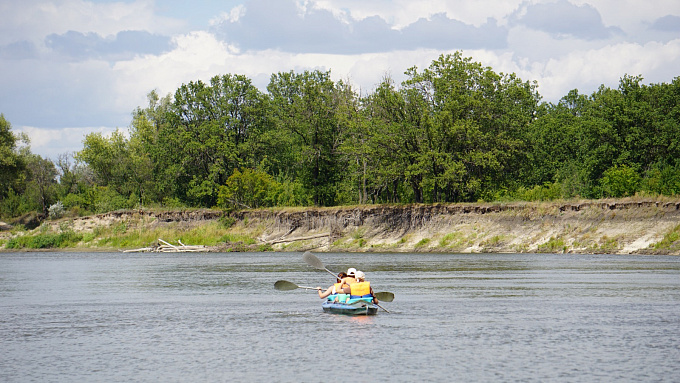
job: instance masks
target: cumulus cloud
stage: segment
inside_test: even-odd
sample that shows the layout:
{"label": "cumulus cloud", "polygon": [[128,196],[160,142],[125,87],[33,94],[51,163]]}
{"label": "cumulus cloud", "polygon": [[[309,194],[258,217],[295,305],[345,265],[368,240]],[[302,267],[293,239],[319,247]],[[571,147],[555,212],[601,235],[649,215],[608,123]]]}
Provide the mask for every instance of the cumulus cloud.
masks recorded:
{"label": "cumulus cloud", "polygon": [[4,16],[0,28],[0,45],[4,45],[19,41],[27,40],[36,43],[40,42],[49,34],[63,34],[71,30],[86,33],[93,32],[103,36],[109,36],[125,30],[145,30],[152,33],[165,34],[176,33],[182,29],[186,22],[157,15],[155,9],[155,0],[139,0],[102,3],[84,0],[31,0],[29,1],[0,1],[0,14]]}
{"label": "cumulus cloud", "polygon": [[421,19],[427,19],[436,14],[444,13],[448,18],[478,27],[487,23],[490,18],[498,21],[499,25],[505,25],[505,18],[514,12],[525,0],[437,0],[423,1],[401,0],[307,0],[312,5],[307,8],[323,9],[331,11],[336,17],[348,22],[352,19],[357,20],[376,16],[382,18],[394,28],[400,30]]}
{"label": "cumulus cloud", "polygon": [[0,14],[7,15],[0,26],[0,106],[7,119],[32,137],[34,153],[58,153],[80,149],[84,135],[91,131],[108,131],[129,125],[134,107],[146,105],[146,94],[156,88],[162,95],[173,92],[183,83],[229,73],[246,75],[263,91],[271,75],[281,71],[330,70],[334,80],[348,80],[364,93],[372,91],[386,74],[399,83],[406,78],[403,72],[412,65],[423,69],[440,55],[458,50],[498,72],[516,73],[524,80],[537,81],[545,101],[556,101],[574,87],[589,95],[601,84],[616,87],[621,75],[642,75],[647,82],[668,82],[679,75],[680,59],[680,3],[675,0],[656,0],[654,8],[637,0],[433,0],[420,2],[403,0],[231,0],[225,9],[224,2],[197,2],[189,6],[202,7],[203,23],[200,28],[186,29],[187,21],[160,16],[158,9],[172,7],[172,15],[182,15],[181,2],[163,3],[157,0],[128,0],[102,3],[85,0],[60,0],[0,1]]}
{"label": "cumulus cloud", "polygon": [[622,33],[621,29],[614,27],[607,27],[603,24],[602,19],[598,11],[590,5],[577,6],[566,0],[561,0],[554,3],[546,3],[532,4],[527,6],[522,15],[518,17],[518,22],[531,28],[549,33],[555,37],[559,38],[568,37],[574,37],[587,40],[592,40],[605,39],[610,37],[615,33]]}
{"label": "cumulus cloud", "polygon": [[655,20],[653,24],[651,25],[651,29],[666,32],[680,32],[680,16],[670,15],[666,15]]}
{"label": "cumulus cloud", "polygon": [[37,58],[38,54],[38,51],[36,47],[32,42],[23,40],[25,41],[19,41],[4,45],[0,45],[0,59],[17,60]]}
{"label": "cumulus cloud", "polygon": [[348,17],[339,17],[330,10],[311,7],[300,10],[293,1],[285,1],[249,0],[245,6],[245,10],[240,10],[238,18],[228,17],[215,24],[215,31],[224,40],[237,45],[244,50],[258,50],[275,49],[288,52],[357,54],[362,53],[414,49],[429,49],[504,48],[507,31],[504,27],[499,27],[494,19],[489,19],[479,27],[450,18],[444,13],[437,13],[421,18],[401,29],[396,29],[382,18],[377,16],[371,16],[358,20]]}
{"label": "cumulus cloud", "polygon": [[110,136],[116,129],[107,127],[82,127],[58,129],[41,128],[29,126],[20,126],[17,130],[25,133],[29,136],[31,151],[40,155],[45,158],[49,158],[56,160],[60,154],[73,153],[82,150],[83,146],[82,143],[86,135],[93,133],[100,133],[106,136]]}
{"label": "cumulus cloud", "polygon": [[46,37],[45,42],[46,47],[61,55],[75,60],[96,59],[101,59],[109,61],[129,60],[136,55],[145,54],[160,54],[171,49],[170,37],[151,34],[146,31],[122,31],[109,38],[105,38],[95,33],[84,33],[73,31],[69,31],[64,34],[51,34]]}

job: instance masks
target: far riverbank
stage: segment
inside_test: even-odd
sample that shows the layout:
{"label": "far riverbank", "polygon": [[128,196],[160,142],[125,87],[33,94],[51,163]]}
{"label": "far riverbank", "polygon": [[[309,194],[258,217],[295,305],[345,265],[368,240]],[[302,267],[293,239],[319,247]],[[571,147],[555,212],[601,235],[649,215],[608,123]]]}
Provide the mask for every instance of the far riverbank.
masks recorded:
{"label": "far riverbank", "polygon": [[67,248],[90,250],[127,249],[150,245],[159,238],[188,244],[209,246],[213,251],[276,251],[429,252],[474,253],[589,253],[628,254],[661,254],[680,255],[680,200],[663,200],[620,199],[616,200],[581,201],[554,203],[516,203],[405,205],[372,205],[323,208],[274,208],[227,213],[217,210],[184,210],[162,211],[142,210],[124,211],[44,222],[39,228],[24,232],[3,231],[0,247],[6,249],[10,239],[18,236],[68,233],[78,242],[67,244]]}

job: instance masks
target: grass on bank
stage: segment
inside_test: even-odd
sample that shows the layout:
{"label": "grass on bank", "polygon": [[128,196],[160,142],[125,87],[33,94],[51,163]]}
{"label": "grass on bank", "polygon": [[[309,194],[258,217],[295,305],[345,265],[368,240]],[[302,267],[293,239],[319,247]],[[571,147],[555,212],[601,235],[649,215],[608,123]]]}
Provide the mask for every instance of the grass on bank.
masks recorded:
{"label": "grass on bank", "polygon": [[10,250],[33,249],[95,249],[104,250],[141,248],[151,246],[161,239],[176,244],[180,241],[187,245],[194,245],[217,246],[224,243],[231,244],[250,245],[255,244],[256,240],[247,234],[235,233],[229,230],[230,225],[220,221],[216,221],[190,226],[174,223],[151,228],[147,228],[137,222],[121,222],[108,226],[97,226],[90,232],[76,232],[67,224],[60,224],[58,229],[52,228],[48,225],[44,225],[34,232],[22,232],[6,241],[4,248]]}
{"label": "grass on bank", "polygon": [[664,238],[659,242],[653,245],[655,250],[674,250],[680,248],[680,225],[674,226],[674,228],[664,235]]}

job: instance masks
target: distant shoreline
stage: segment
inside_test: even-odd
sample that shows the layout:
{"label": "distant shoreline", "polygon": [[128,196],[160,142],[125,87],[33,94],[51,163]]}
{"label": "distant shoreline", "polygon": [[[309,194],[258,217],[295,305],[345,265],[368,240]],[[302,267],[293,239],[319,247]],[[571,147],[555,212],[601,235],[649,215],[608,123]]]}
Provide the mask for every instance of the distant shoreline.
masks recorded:
{"label": "distant shoreline", "polygon": [[[217,210],[204,209],[159,211],[149,210],[120,211],[90,216],[48,221],[42,225],[49,227],[18,234],[2,231],[2,251],[26,251],[26,249],[6,249],[7,241],[14,235],[35,235],[48,231],[56,233],[67,230],[82,237],[74,246],[45,249],[27,249],[32,251],[114,251],[134,248],[153,241],[161,234],[168,241],[180,240],[192,245],[207,245],[214,251],[249,251],[390,252],[514,253],[645,254],[680,255],[680,200],[639,199],[629,199],[557,202],[530,202],[458,204],[372,205],[319,208],[276,208],[238,211],[230,214]],[[190,238],[196,238],[204,243],[190,243]]]}

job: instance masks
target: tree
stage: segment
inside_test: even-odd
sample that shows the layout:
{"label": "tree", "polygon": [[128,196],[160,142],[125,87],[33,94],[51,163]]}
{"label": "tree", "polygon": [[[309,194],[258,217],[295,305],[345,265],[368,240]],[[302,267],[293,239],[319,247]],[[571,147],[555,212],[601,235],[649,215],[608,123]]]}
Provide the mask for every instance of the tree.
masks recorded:
{"label": "tree", "polygon": [[47,218],[49,205],[53,202],[56,195],[55,189],[57,172],[53,162],[48,159],[44,159],[38,155],[31,155],[28,160],[27,165],[29,189],[35,191],[35,197],[42,210],[42,214]]}
{"label": "tree", "polygon": [[6,197],[17,181],[25,168],[25,163],[24,159],[17,150],[17,142],[23,142],[28,143],[29,141],[26,135],[15,135],[11,130],[11,124],[5,118],[3,114],[0,114],[0,200]]}
{"label": "tree", "polygon": [[217,200],[217,190],[238,167],[253,165],[255,154],[247,144],[256,137],[265,115],[265,103],[263,95],[254,87],[249,79],[240,75],[215,76],[209,84],[198,81],[183,85],[175,92],[174,101],[169,109],[167,123],[161,125],[157,141],[163,152],[159,155],[163,164],[166,177],[174,183],[173,195],[192,204],[202,206],[214,206]]}
{"label": "tree", "polygon": [[421,73],[415,66],[406,72],[409,78],[404,82],[402,92],[406,101],[405,115],[408,121],[406,129],[406,142],[413,142],[407,149],[413,153],[407,172],[417,202],[458,201],[474,201],[494,190],[506,187],[514,183],[527,161],[525,144],[529,126],[534,116],[540,97],[536,91],[536,84],[522,81],[513,74],[498,74],[456,51],[454,55],[442,55]]}
{"label": "tree", "polygon": [[267,88],[272,100],[274,122],[276,129],[287,131],[292,136],[294,145],[298,148],[299,166],[296,173],[311,192],[315,205],[326,206],[335,205],[337,196],[336,189],[341,178],[341,161],[339,149],[343,135],[336,114],[338,100],[335,85],[330,78],[330,72],[308,71],[297,74],[292,71],[273,75]]}
{"label": "tree", "polygon": [[385,77],[373,93],[364,98],[363,102],[364,106],[363,111],[366,120],[364,133],[366,137],[356,149],[368,157],[367,178],[374,202],[403,202],[422,201],[419,176],[407,171],[415,162],[415,158],[419,147],[419,134],[412,129],[412,121],[407,114],[407,103],[402,92],[397,91],[391,78]]}
{"label": "tree", "polygon": [[100,133],[91,133],[86,136],[83,142],[83,149],[75,155],[76,159],[85,163],[93,170],[98,184],[104,186],[110,186],[116,190],[121,194],[125,193],[132,166],[128,140],[120,130],[116,130],[109,138]]}

